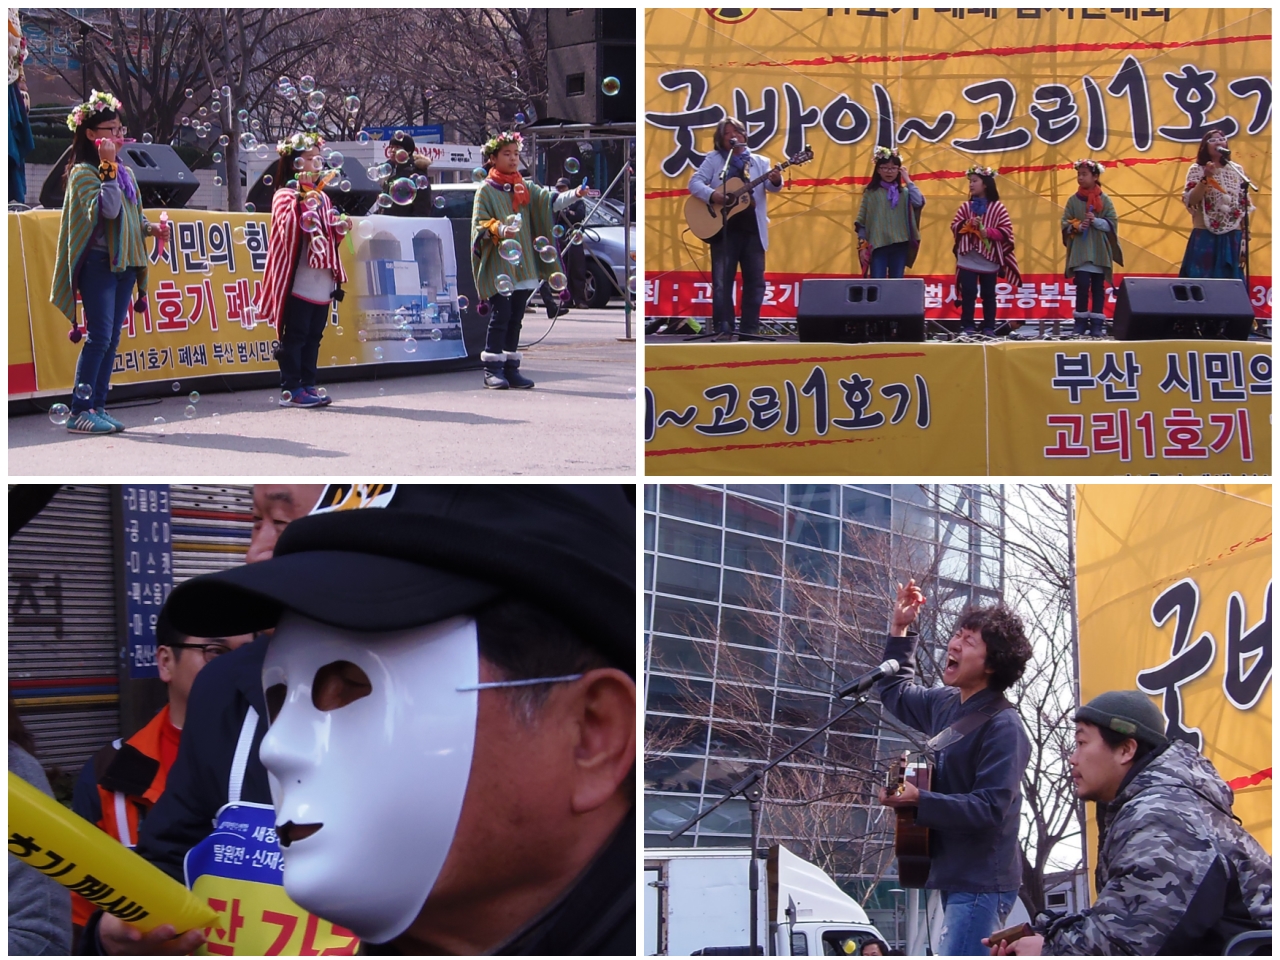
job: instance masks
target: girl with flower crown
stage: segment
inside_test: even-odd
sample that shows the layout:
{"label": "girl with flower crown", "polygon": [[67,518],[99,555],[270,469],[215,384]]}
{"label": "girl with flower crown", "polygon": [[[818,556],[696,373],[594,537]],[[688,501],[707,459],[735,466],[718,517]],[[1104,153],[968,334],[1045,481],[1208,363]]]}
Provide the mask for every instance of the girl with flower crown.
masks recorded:
{"label": "girl with flower crown", "polygon": [[123,423],[107,413],[106,404],[115,355],[135,284],[139,292],[139,310],[146,295],[148,262],[143,238],[168,236],[168,224],[153,225],[144,217],[138,185],[129,168],[116,161],[126,131],[119,117],[121,102],[109,93],[93,90],[88,101],[74,108],[65,121],[75,135],[63,179],[65,191],[50,300],[72,322],[71,342],[79,342],[75,303],[77,289],[84,309],[84,323],[87,334],[77,364],[68,431],[104,435],[125,430]]}
{"label": "girl with flower crown", "polygon": [[330,397],[321,395],[316,384],[319,350],[334,300],[342,300],[341,285],[348,280],[337,248],[350,223],[336,212],[324,188],[338,171],[321,174],[324,164],[321,152],[324,142],[317,132],[299,132],[277,144],[279,159],[274,177],[267,264],[255,301],[258,319],[275,323],[279,339],[276,356],[281,372],[281,407],[317,407],[330,405]]}
{"label": "girl with flower crown", "polygon": [[910,180],[897,152],[886,147],[876,146],[874,153],[874,171],[864,194],[855,223],[859,241],[859,254],[864,274],[874,278],[902,278],[907,267],[913,264],[920,244],[919,219],[925,200],[918,187]]}
{"label": "girl with flower crown", "polygon": [[981,286],[984,320],[980,333],[994,335],[996,328],[996,280],[1001,277],[1016,288],[1022,283],[1014,252],[1014,233],[1011,218],[999,198],[994,169],[976,165],[967,170],[970,198],[961,205],[950,226],[955,238],[953,251],[957,259],[956,283],[961,295],[962,333],[973,334],[976,299]]}
{"label": "girl with flower crown", "polygon": [[[1104,283],[1113,284],[1112,263],[1124,264],[1118,240],[1118,220],[1112,201],[1100,188],[1101,164],[1087,158],[1073,163],[1077,175],[1078,191],[1067,200],[1061,222],[1063,241],[1067,249],[1065,277],[1074,281],[1076,288],[1076,303],[1074,315],[1074,331],[1076,335],[1103,336],[1105,329],[1105,296]],[[1092,313],[1089,305],[1092,292]]]}
{"label": "girl with flower crown", "polygon": [[520,373],[519,338],[526,302],[541,280],[565,280],[561,263],[552,240],[555,214],[590,192],[586,186],[557,194],[554,190],[525,181],[519,172],[523,137],[517,132],[506,132],[489,139],[481,149],[487,175],[476,193],[473,207],[472,268],[478,296],[484,300],[479,312],[490,314],[486,339],[481,355],[486,389],[532,388],[535,382]]}

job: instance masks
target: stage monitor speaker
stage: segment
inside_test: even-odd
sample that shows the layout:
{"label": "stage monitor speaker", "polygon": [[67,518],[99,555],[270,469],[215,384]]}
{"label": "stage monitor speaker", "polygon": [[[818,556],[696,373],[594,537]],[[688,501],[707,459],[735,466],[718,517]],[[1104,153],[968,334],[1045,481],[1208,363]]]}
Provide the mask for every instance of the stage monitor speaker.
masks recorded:
{"label": "stage monitor speaker", "polygon": [[[146,144],[135,142],[125,144],[121,149],[118,159],[131,169],[139,186],[143,207],[148,208],[182,209],[199,188],[199,181],[171,146],[163,144]],[[62,208],[64,196],[63,172],[70,154],[69,147],[60,158],[43,185],[40,196],[40,205],[52,209]]]}
{"label": "stage monitor speaker", "polygon": [[1254,314],[1244,282],[1237,279],[1199,279],[1160,277],[1125,277],[1119,288],[1114,321],[1114,334],[1117,340],[1195,339],[1247,340],[1254,327]]}
{"label": "stage monitor speaker", "polygon": [[797,318],[799,341],[806,342],[864,343],[869,342],[922,342],[925,338],[924,305],[924,281],[920,279],[806,279],[801,282]]}
{"label": "stage monitor speaker", "polygon": [[[373,212],[376,200],[381,191],[380,183],[370,180],[362,163],[352,157],[344,157],[341,176],[334,179],[325,191],[336,210],[352,216],[362,216]],[[260,213],[269,213],[276,186],[284,184],[268,185],[263,181],[266,176],[276,178],[278,164],[272,163],[260,175],[248,192],[246,199]],[[343,192],[339,185],[344,179],[351,183],[351,189]]]}

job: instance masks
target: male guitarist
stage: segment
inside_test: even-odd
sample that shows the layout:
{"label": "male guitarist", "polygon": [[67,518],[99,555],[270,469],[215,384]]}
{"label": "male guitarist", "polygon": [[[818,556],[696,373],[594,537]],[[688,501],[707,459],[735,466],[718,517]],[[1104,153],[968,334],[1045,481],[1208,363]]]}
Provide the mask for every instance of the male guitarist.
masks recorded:
{"label": "male guitarist", "polygon": [[740,266],[742,275],[741,333],[748,334],[758,333],[760,313],[765,291],[765,252],[768,246],[768,221],[766,213],[766,192],[777,192],[782,188],[781,172],[771,172],[768,159],[750,154],[744,124],[730,116],[716,125],[713,150],[690,179],[689,192],[701,201],[721,205],[726,201],[725,182],[736,177],[746,183],[768,174],[768,178],[732,209],[738,211],[729,217],[723,229],[710,240],[713,289],[713,323],[716,334],[732,336],[735,326],[733,295],[734,278]]}
{"label": "male guitarist", "polygon": [[1030,744],[1017,713],[1002,693],[1021,676],[1032,651],[1018,616],[1002,604],[987,608],[971,608],[962,613],[947,647],[942,687],[927,688],[913,681],[917,635],[908,632],[926,599],[912,579],[899,587],[884,657],[903,664],[898,674],[878,684],[882,704],[899,720],[925,734],[936,757],[929,791],[907,784],[897,796],[881,792],[881,802],[893,808],[915,807],[917,824],[930,828],[931,865],[926,888],[940,891],[944,913],[940,942],[933,947],[937,955],[987,955],[981,939],[1000,927],[1014,905],[1021,882],[1021,856],[1018,843],[1021,778],[1030,757]]}

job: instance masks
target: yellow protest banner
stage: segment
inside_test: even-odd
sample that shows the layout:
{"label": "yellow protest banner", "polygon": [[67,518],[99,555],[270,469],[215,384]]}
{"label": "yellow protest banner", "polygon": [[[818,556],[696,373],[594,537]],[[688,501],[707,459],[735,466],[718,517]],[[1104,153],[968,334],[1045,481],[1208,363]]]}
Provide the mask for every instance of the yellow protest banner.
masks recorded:
{"label": "yellow protest banner", "polygon": [[193,885],[193,893],[219,913],[217,919],[206,932],[208,940],[197,952],[202,955],[274,956],[323,955],[354,955],[359,946],[359,940],[351,932],[313,915],[297,906],[279,884],[249,882],[202,874]]}
{"label": "yellow protest banner", "polygon": [[[113,384],[161,382],[189,377],[276,370],[273,347],[278,338],[276,326],[248,309],[265,269],[270,219],[264,214],[177,210],[169,212],[173,237],[162,249],[154,239],[147,244],[150,262],[147,307],[126,317],[112,375]],[[339,249],[352,289],[332,310],[318,359],[321,367],[465,357],[452,226],[448,219],[374,216],[359,219]],[[10,284],[10,397],[70,393],[80,346],[69,341],[70,322],[49,301],[61,211],[39,210],[9,215],[11,277],[21,278]],[[152,210],[148,219],[159,220],[160,211]]]}
{"label": "yellow protest banner", "polygon": [[1011,9],[651,9],[646,11],[645,308],[649,316],[695,316],[711,314],[709,248],[686,230],[684,211],[689,179],[711,147],[712,128],[726,115],[746,123],[750,150],[777,164],[812,146],[815,161],[787,169],[782,193],[770,195],[765,317],[794,317],[797,286],[804,277],[861,276],[853,229],[876,145],[895,146],[924,198],[919,256],[908,275],[926,278],[926,317],[956,320],[951,220],[967,193],[965,170],[974,164],[996,167],[999,195],[1012,217],[1023,284],[999,284],[1000,319],[1070,318],[1075,287],[1066,280],[1060,220],[1066,200],[1078,190],[1072,161],[1087,157],[1103,163],[1102,187],[1115,204],[1125,262],[1118,275],[1177,275],[1192,223],[1180,198],[1203,133],[1216,126],[1231,137],[1232,157],[1256,184],[1247,286],[1257,317],[1271,317],[1271,10],[1206,8]]}
{"label": "yellow protest banner", "polygon": [[1265,342],[1128,342],[1124,343],[822,344],[651,345],[646,349],[645,402],[646,473],[654,475],[920,475],[1269,474],[1271,461],[1270,347]]}
{"label": "yellow protest banner", "polygon": [[[1235,791],[1234,813],[1269,852],[1272,833],[1272,745],[1271,670],[1272,494],[1270,484],[1128,486],[1078,485],[1077,576],[1081,699],[1085,702],[1110,689],[1142,689],[1149,693],[1168,721],[1168,734],[1195,744]],[[1096,850],[1096,832],[1090,819],[1090,861]]]}

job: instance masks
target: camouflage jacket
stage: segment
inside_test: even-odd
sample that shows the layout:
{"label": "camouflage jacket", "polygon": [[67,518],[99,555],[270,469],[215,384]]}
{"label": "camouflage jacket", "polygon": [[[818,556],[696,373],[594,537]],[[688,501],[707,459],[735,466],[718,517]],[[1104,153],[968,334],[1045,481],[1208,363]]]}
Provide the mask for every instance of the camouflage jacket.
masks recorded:
{"label": "camouflage jacket", "polygon": [[1247,930],[1271,927],[1271,858],[1232,815],[1233,793],[1211,764],[1187,743],[1175,741],[1147,761],[1109,804],[1099,804],[1098,897],[1089,910],[1051,922],[1045,933],[1045,955],[1094,955],[1219,954],[1232,935]]}

